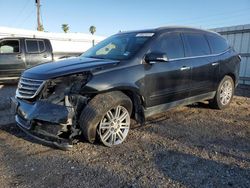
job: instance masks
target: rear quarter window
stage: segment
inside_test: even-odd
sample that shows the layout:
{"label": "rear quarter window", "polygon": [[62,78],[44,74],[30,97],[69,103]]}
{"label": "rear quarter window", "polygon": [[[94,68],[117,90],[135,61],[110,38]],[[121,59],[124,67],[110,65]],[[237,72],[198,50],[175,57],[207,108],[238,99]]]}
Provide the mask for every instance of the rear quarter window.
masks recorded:
{"label": "rear quarter window", "polygon": [[45,44],[43,40],[40,40],[39,42],[38,40],[39,48],[40,53],[45,51]]}
{"label": "rear quarter window", "polygon": [[209,45],[207,41],[207,40],[203,34],[197,33],[183,33],[183,40],[184,40],[186,56],[188,57],[193,56],[198,56],[207,55],[211,54]]}
{"label": "rear quarter window", "polygon": [[222,37],[218,35],[207,34],[206,36],[212,51],[212,53],[216,54],[226,51],[229,47],[228,43],[227,43],[226,39],[225,39]]}

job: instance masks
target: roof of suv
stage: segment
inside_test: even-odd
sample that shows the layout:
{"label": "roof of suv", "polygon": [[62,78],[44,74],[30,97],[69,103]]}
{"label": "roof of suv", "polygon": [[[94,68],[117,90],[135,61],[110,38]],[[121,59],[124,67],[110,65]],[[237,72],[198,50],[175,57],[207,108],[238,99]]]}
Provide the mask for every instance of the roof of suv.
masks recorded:
{"label": "roof of suv", "polygon": [[151,29],[139,30],[129,31],[125,31],[121,33],[131,33],[138,32],[136,33],[141,32],[150,32],[154,33],[170,31],[189,31],[193,32],[210,33],[217,34],[217,33],[213,31],[207,30],[196,28],[189,27],[185,26],[165,26],[167,27],[162,27]]}

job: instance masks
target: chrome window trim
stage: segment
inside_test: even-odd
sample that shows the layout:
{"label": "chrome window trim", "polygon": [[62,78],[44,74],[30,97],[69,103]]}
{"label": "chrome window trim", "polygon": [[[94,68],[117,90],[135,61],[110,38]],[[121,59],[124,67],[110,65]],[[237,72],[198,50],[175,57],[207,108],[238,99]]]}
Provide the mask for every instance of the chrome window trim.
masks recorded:
{"label": "chrome window trim", "polygon": [[229,51],[230,49],[229,47],[228,49],[220,53],[216,54],[203,55],[199,56],[192,56],[188,57],[178,58],[169,59],[168,61],[175,61],[179,60],[192,59],[197,58],[208,57],[212,57],[221,55]]}

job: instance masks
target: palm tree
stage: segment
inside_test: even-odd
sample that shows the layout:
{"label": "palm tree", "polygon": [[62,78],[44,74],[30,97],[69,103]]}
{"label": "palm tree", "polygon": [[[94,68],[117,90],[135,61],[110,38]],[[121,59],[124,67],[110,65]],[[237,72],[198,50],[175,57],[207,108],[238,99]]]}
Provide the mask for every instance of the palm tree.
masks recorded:
{"label": "palm tree", "polygon": [[96,31],[96,27],[94,26],[90,26],[89,31],[93,36]]}
{"label": "palm tree", "polygon": [[[94,26],[90,26],[89,31],[93,36],[96,31],[96,27]],[[92,41],[92,45],[94,46],[94,38]]]}
{"label": "palm tree", "polygon": [[61,25],[62,30],[66,33],[69,31],[69,27],[68,24],[62,24],[62,27]]}
{"label": "palm tree", "polygon": [[37,30],[40,31],[44,31],[44,28],[42,24],[41,24]]}

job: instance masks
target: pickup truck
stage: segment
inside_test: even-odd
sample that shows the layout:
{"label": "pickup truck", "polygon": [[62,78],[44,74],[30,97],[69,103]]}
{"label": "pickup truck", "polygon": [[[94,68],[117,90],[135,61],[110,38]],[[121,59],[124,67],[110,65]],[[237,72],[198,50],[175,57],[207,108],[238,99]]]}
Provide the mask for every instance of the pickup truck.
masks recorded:
{"label": "pickup truck", "polygon": [[[0,83],[5,83],[10,81],[14,81],[19,79],[19,77],[24,70],[32,67],[39,64],[54,61],[54,56],[52,46],[50,40],[41,38],[23,38],[1,38],[0,41]],[[65,57],[69,57],[64,54],[59,54],[62,56],[57,58],[59,59]]]}

